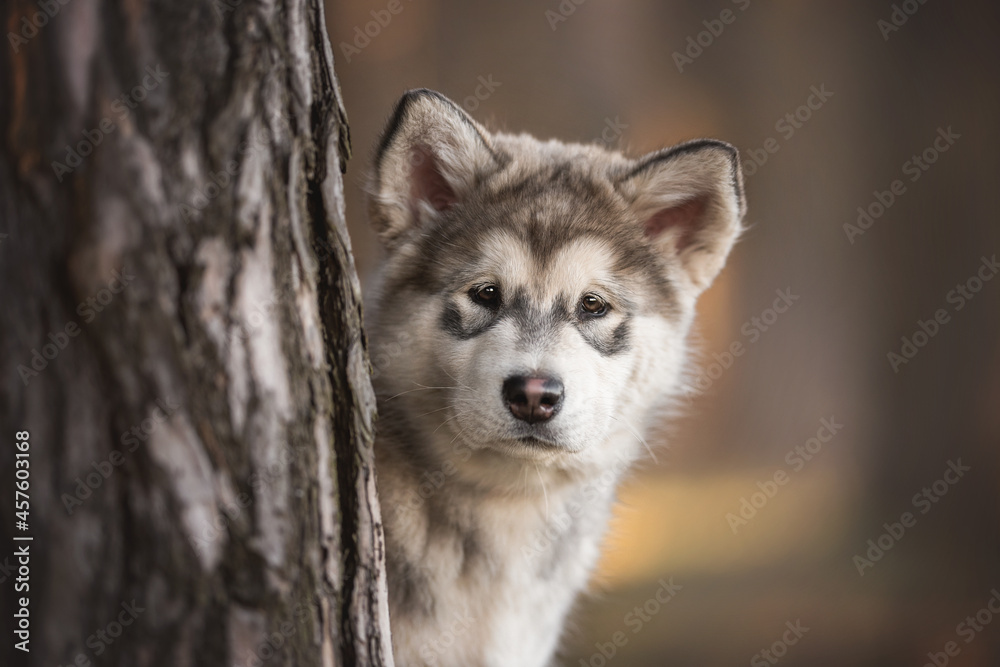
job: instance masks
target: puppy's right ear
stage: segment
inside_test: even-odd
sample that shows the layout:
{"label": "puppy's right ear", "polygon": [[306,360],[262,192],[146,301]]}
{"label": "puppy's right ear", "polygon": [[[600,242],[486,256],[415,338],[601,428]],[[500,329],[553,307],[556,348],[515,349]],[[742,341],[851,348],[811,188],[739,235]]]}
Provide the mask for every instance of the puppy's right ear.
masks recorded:
{"label": "puppy's right ear", "polygon": [[420,229],[442,213],[461,202],[484,175],[497,169],[504,162],[492,145],[488,132],[449,99],[434,91],[420,89],[407,92],[400,100],[378,144],[375,159],[373,191],[369,200],[370,219],[383,244],[390,247],[412,230]]}

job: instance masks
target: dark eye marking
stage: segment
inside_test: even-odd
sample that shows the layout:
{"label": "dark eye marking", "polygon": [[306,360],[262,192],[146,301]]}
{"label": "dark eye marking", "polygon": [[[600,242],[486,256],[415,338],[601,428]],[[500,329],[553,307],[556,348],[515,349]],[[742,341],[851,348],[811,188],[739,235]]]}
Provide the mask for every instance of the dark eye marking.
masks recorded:
{"label": "dark eye marking", "polygon": [[587,343],[605,357],[624,352],[630,349],[630,339],[631,327],[630,318],[628,316],[610,332],[601,332],[582,324],[578,325],[578,330]]}
{"label": "dark eye marking", "polygon": [[483,310],[479,317],[467,314],[464,316],[456,303],[449,301],[441,313],[439,324],[442,329],[452,336],[460,340],[468,340],[490,329],[499,322],[499,318],[493,316],[491,312]]}
{"label": "dark eye marking", "polygon": [[614,310],[604,297],[593,292],[587,292],[580,299],[576,308],[576,327],[583,339],[603,356],[610,356],[630,350],[632,307],[626,300],[618,312],[622,319],[616,324],[608,321],[618,318],[603,319]]}

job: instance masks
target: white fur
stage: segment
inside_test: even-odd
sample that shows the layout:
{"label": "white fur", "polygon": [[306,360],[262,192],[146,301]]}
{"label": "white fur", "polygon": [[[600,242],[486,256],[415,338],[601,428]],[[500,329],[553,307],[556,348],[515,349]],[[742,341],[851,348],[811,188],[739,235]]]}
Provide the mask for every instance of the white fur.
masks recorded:
{"label": "white fur", "polygon": [[[617,215],[608,225],[640,225],[652,215],[698,200],[697,216],[646,241],[636,232],[627,243],[648,244],[664,262],[637,265],[664,276],[640,276],[620,270],[620,242],[615,235],[576,235],[540,261],[518,234],[500,224],[482,235],[462,279],[437,290],[410,285],[377,295],[368,312],[374,359],[383,359],[376,381],[382,422],[376,452],[389,567],[390,611],[397,665],[426,665],[543,667],[555,652],[566,616],[595,563],[619,479],[646,448],[644,436],[679,389],[696,298],[721,269],[738,233],[744,209],[735,152],[717,141],[691,144],[637,161],[603,149],[487,132],[451,103],[434,94],[417,92],[403,98],[380,154],[372,201],[373,222],[389,250],[382,284],[397,285],[428,252],[448,252],[450,238],[438,238],[437,225],[447,210],[420,199],[413,151],[431,151],[437,171],[460,205],[479,188],[502,188],[538,174],[539,182],[568,177],[583,180],[606,202],[599,215]],[[596,293],[611,306],[600,319],[544,320],[539,334],[512,315],[464,339],[442,326],[442,313],[451,312],[463,323],[487,316],[468,294],[484,282],[496,285],[506,295],[521,294],[535,313],[560,312],[555,304]],[[561,409],[548,423],[532,426],[551,446],[526,442],[517,436],[526,428],[509,410],[500,391],[506,377],[524,374],[557,376],[566,388]],[[627,345],[612,354],[585,338],[583,331],[611,332],[628,317]],[[581,214],[589,203],[545,193],[543,203],[553,220]],[[670,289],[670,307],[665,306],[663,289]],[[555,176],[545,169],[564,164]]]}

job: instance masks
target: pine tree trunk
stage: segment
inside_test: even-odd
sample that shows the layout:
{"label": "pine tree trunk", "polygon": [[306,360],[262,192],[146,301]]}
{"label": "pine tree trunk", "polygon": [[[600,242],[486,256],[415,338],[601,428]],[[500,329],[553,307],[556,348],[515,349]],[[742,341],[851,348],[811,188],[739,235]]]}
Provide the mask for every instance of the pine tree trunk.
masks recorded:
{"label": "pine tree trunk", "polygon": [[[132,2],[120,0],[19,0],[5,5],[0,154],[0,469],[3,479],[0,561],[4,628],[29,598],[29,654],[15,647],[20,638],[5,631],[1,663],[8,665],[391,665],[381,529],[371,449],[374,402],[362,329],[359,290],[344,219],[341,172],[349,155],[349,139],[320,0],[159,0]],[[27,530],[20,528],[13,487],[19,460],[29,462]],[[29,591],[13,592],[20,565],[15,550],[29,549]]]}

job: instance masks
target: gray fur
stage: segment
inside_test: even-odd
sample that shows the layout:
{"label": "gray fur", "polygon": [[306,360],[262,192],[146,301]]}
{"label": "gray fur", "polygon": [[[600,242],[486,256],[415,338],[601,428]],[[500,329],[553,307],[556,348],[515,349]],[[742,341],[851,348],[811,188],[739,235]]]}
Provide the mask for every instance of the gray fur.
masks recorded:
{"label": "gray fur", "polygon": [[[387,252],[375,301],[369,305],[369,330],[375,351],[404,335],[411,342],[376,375],[380,417],[376,453],[386,538],[393,642],[397,665],[543,666],[552,660],[566,616],[595,564],[619,477],[643,451],[642,436],[681,384],[695,300],[718,273],[738,235],[745,209],[737,153],[730,145],[710,140],[691,142],[635,160],[601,148],[489,132],[439,93],[412,90],[401,99],[376,150],[369,217]],[[552,375],[566,385],[560,408],[549,421],[531,424],[514,419],[500,394],[504,378],[520,374]],[[584,308],[587,294],[607,308]]]}

